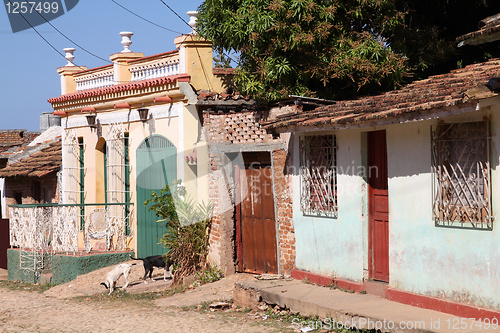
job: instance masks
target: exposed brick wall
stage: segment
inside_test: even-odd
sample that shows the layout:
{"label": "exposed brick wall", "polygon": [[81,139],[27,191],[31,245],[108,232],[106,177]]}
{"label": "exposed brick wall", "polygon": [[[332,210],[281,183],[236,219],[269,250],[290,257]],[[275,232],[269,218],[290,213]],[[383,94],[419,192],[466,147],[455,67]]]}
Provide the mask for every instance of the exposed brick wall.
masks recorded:
{"label": "exposed brick wall", "polygon": [[[210,166],[209,183],[209,199],[214,202],[214,216],[209,240],[210,244],[209,259],[220,267],[226,274],[234,271],[236,264],[234,218],[234,202],[230,202],[234,197],[234,181],[231,167],[224,166],[225,154],[213,148],[213,144],[232,145],[241,145],[247,147],[255,147],[255,151],[260,150],[257,144],[266,143],[284,143],[283,138],[274,138],[261,127],[260,122],[273,117],[279,113],[285,112],[280,107],[269,112],[257,111],[227,112],[203,112],[203,125],[206,138],[211,146],[209,157]],[[295,242],[292,212],[292,202],[289,186],[290,176],[286,175],[287,163],[287,152],[282,149],[273,151],[274,180],[276,216],[278,227],[279,248],[281,273],[288,276],[295,267]]]}
{"label": "exposed brick wall", "polygon": [[293,221],[292,198],[291,188],[290,184],[291,180],[291,176],[286,172],[288,164],[287,161],[287,152],[283,150],[273,150],[274,176],[274,184],[277,201],[276,205],[277,209],[278,225],[278,232],[280,243],[280,261],[282,272],[285,275],[289,276],[294,268],[295,270],[295,258],[296,254],[295,249],[295,233]]}
{"label": "exposed brick wall", "polygon": [[[59,199],[58,194],[57,181],[57,177],[55,173],[53,173],[40,178],[28,177],[9,177],[5,179],[5,196],[6,206],[17,204],[51,203],[57,203]],[[36,201],[34,198],[34,181],[40,181],[40,200]],[[22,194],[22,202],[17,202],[15,198],[17,192]],[[3,218],[8,218],[9,211],[7,207],[6,212],[7,216]]]}
{"label": "exposed brick wall", "polygon": [[0,130],[0,152],[10,148],[14,146],[24,146],[31,142],[35,138],[41,133],[39,132],[33,132],[22,129],[20,130]]}
{"label": "exposed brick wall", "polygon": [[220,235],[221,215],[221,208],[219,204],[219,191],[217,183],[218,174],[217,176],[216,171],[221,169],[222,165],[220,161],[221,161],[221,156],[215,156],[213,154],[209,157],[210,167],[208,178],[209,178],[209,199],[214,205],[214,216],[212,220],[211,228],[209,238],[209,257],[210,261],[216,264],[220,267],[221,266],[220,253],[220,243],[221,239]]}
{"label": "exposed brick wall", "polygon": [[209,140],[214,142],[240,144],[268,142],[272,140],[272,135],[267,134],[265,130],[260,128],[259,121],[262,118],[260,114],[255,114],[251,112],[241,112],[237,113],[217,115],[212,115],[207,119],[209,124],[208,128]]}

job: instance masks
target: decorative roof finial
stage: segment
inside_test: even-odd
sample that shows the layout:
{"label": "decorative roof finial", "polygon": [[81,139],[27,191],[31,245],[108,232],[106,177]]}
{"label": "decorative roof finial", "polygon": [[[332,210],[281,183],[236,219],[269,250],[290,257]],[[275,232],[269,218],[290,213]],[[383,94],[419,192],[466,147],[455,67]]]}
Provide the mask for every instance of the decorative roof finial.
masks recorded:
{"label": "decorative roof finial", "polygon": [[132,52],[129,48],[132,43],[131,38],[131,37],[133,34],[133,32],[119,32],[120,36],[122,36],[121,44],[125,47],[124,48],[121,52],[122,53],[128,53]]}
{"label": "decorative roof finial", "polygon": [[64,48],[63,50],[66,54],[65,53],[65,58],[66,58],[68,62],[66,66],[75,66],[73,62],[73,61],[75,57],[73,54],[75,50],[75,48]]}
{"label": "decorative roof finial", "polygon": [[191,26],[192,30],[190,34],[192,35],[196,35],[196,28],[197,24],[198,12],[196,11],[188,11],[187,14],[190,18],[189,22],[187,23]]}

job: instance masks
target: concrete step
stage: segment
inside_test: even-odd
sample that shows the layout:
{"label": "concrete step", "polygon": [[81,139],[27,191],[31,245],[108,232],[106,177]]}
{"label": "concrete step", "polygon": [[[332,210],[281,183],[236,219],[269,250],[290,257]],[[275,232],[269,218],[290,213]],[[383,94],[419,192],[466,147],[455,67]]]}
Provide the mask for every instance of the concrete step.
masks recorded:
{"label": "concrete step", "polygon": [[312,325],[316,328],[330,329],[335,328],[368,329],[376,329],[382,332],[500,332],[499,324],[493,329],[491,324],[459,317],[436,311],[419,308],[387,300],[379,296],[367,294],[351,293],[311,284],[305,283],[299,280],[287,280],[259,281],[236,282],[233,298],[236,305],[257,310],[260,300],[272,306],[276,305],[307,317],[317,316],[321,319],[304,322],[292,322],[292,328],[301,329]]}
{"label": "concrete step", "polygon": [[388,287],[388,283],[378,281],[368,280],[364,282],[365,291],[369,294],[379,296],[385,298],[386,298],[387,291]]}

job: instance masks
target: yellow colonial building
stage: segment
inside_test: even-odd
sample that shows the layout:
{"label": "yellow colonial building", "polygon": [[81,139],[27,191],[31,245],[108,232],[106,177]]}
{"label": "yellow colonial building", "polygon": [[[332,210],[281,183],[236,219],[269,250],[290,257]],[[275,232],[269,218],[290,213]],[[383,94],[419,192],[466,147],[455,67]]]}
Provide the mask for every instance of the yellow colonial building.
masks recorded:
{"label": "yellow colonial building", "polygon": [[203,135],[200,119],[196,106],[197,96],[196,91],[203,90],[221,92],[225,90],[221,80],[213,71],[212,44],[193,33],[175,37],[176,50],[145,57],[144,53],[130,51],[132,32],[121,32],[123,50],[110,56],[112,64],[90,69],[73,65],[73,48],[65,49],[68,65],[57,69],[61,79],[61,96],[48,99],[56,115],[60,116],[64,134],[62,139],[61,204],[84,204],[77,207],[79,217],[78,250],[135,250],[140,257],[164,253],[157,240],[164,234],[165,226],[156,222],[157,218],[143,203],[151,197],[151,191],[159,191],[174,180],[181,180],[190,195],[199,201],[208,202],[208,176],[207,145]]}

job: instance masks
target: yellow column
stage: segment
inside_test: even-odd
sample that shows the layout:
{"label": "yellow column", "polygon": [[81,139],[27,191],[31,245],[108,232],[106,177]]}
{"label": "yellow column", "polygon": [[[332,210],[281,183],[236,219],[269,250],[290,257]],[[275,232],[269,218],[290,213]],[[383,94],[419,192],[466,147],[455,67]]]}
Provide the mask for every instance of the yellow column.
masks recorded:
{"label": "yellow column", "polygon": [[218,92],[222,92],[221,83],[213,74],[213,64],[212,43],[197,35],[183,35],[178,37],[174,40],[176,47],[179,48],[181,67],[179,72],[189,74],[191,78],[190,84],[197,90],[201,89]]}
{"label": "yellow column", "polygon": [[63,95],[71,93],[76,92],[76,83],[73,75],[78,72],[85,70],[87,70],[87,67],[81,66],[64,66],[66,67],[61,67],[57,69],[58,74],[59,73],[61,80],[61,95]]}
{"label": "yellow column", "polygon": [[110,59],[114,64],[114,78],[117,84],[129,82],[131,81],[131,73],[129,69],[129,61],[132,60],[144,57],[144,53],[136,52],[130,52],[126,53],[117,53],[110,55]]}

